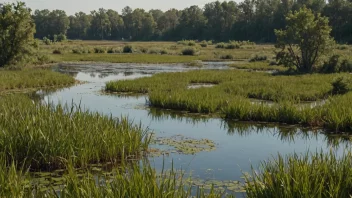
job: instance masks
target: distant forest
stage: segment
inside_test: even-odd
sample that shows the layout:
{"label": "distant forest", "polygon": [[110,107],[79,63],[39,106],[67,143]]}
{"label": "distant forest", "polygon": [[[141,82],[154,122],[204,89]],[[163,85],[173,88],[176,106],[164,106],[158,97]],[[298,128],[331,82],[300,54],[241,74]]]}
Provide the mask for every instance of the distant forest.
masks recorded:
{"label": "distant forest", "polygon": [[108,40],[157,41],[158,40],[169,41],[186,39],[189,40],[213,40],[217,41],[240,40],[248,40],[261,43],[274,42],[276,41],[274,29],[281,29],[285,27],[285,17],[290,11],[294,11],[304,6],[310,9],[315,13],[329,18],[329,22],[332,28],[332,35],[338,43],[352,43],[352,0],[330,0],[327,2],[324,0],[246,0],[240,3],[237,3],[233,1],[223,2],[218,1],[206,4],[203,8],[196,6],[192,6],[183,10],[171,9],[165,12],[158,10],[154,10],[146,11],[142,9],[133,9],[129,7],[125,7],[121,13],[111,9],[100,9],[92,11],[88,14],[83,12],[77,12],[74,16],[69,16],[62,10],[35,10],[32,15],[36,25],[36,37],[41,39],[45,37],[53,39],[55,35],[67,36],[68,39],[97,40],[103,39]]}

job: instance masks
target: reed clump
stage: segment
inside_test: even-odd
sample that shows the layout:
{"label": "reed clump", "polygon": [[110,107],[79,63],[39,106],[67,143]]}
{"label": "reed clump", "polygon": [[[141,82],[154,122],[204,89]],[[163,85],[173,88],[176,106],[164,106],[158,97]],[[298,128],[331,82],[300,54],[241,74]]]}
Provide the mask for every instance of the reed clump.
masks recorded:
{"label": "reed clump", "polygon": [[6,160],[0,159],[0,197],[46,197],[50,198],[59,197],[89,197],[104,198],[127,197],[139,197],[152,198],[156,197],[179,198],[197,197],[199,198],[212,197],[216,198],[227,197],[234,197],[216,189],[206,190],[200,187],[192,187],[190,180],[183,179],[183,174],[175,170],[165,171],[158,173],[147,163],[143,163],[142,167],[135,165],[129,165],[120,167],[107,174],[93,174],[89,171],[82,174],[75,170],[71,164],[67,164],[67,173],[64,175],[60,186],[54,186],[50,184],[43,189],[35,185],[35,179],[31,178],[29,172],[24,169],[17,171],[15,163],[7,164]]}
{"label": "reed clump", "polygon": [[74,104],[70,105],[54,105],[50,104],[36,103],[24,96],[23,97],[17,96],[7,96],[0,99],[0,126],[1,130],[0,139],[0,150],[4,152],[7,159],[13,161],[20,166],[29,167],[34,170],[51,170],[63,167],[67,161],[72,161],[74,167],[84,167],[91,163],[110,162],[116,162],[129,158],[136,158],[141,155],[141,151],[146,150],[148,146],[148,141],[145,137],[146,131],[139,125],[134,124],[124,117],[117,119],[84,110]]}
{"label": "reed clump", "polygon": [[252,177],[246,177],[247,183],[247,197],[251,198],[282,197],[317,197],[321,198],[326,197],[351,197],[352,193],[351,188],[352,190],[352,156],[351,152],[345,153],[342,157],[338,157],[333,153],[320,153],[299,155],[295,154],[284,157],[280,155],[275,159],[262,163],[259,172],[253,170]]}

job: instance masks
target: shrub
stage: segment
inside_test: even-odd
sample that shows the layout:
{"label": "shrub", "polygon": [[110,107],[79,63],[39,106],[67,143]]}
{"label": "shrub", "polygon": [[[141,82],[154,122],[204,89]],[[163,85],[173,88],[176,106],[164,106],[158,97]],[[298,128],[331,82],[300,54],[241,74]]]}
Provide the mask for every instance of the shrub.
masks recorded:
{"label": "shrub", "polygon": [[94,53],[105,53],[106,52],[104,48],[99,47],[95,47],[94,49]]}
{"label": "shrub", "polygon": [[206,43],[201,43],[200,46],[204,48],[208,46],[208,44]]}
{"label": "shrub", "polygon": [[241,46],[237,43],[232,43],[228,44],[224,47],[227,49],[239,49],[240,47]]}
{"label": "shrub", "polygon": [[148,49],[146,48],[142,48],[140,49],[141,53],[148,53]]}
{"label": "shrub", "polygon": [[340,56],[338,55],[333,55],[333,57],[332,55],[326,63],[325,61],[321,69],[321,72],[326,73],[332,73],[339,72],[340,70],[340,64],[339,60]]}
{"label": "shrub", "polygon": [[231,59],[232,60],[234,58],[233,55],[229,54],[225,55],[223,55],[219,58],[224,59]]}
{"label": "shrub", "polygon": [[348,92],[349,90],[348,85],[348,81],[347,79],[342,77],[339,77],[331,83],[333,87],[332,92],[334,94],[344,94]]}
{"label": "shrub", "polygon": [[160,53],[160,49],[157,49],[154,48],[150,49],[148,53],[151,54],[159,54]]}
{"label": "shrub", "polygon": [[111,53],[109,54],[114,53],[120,53],[120,50],[115,48],[109,48],[107,51],[107,53]]}
{"label": "shrub", "polygon": [[62,34],[58,34],[60,35],[54,35],[53,37],[53,41],[56,42],[61,42],[67,40],[67,39],[66,35]]}
{"label": "shrub", "polygon": [[193,56],[196,54],[196,50],[193,48],[186,48],[182,50],[182,55],[186,55]]}
{"label": "shrub", "polygon": [[54,49],[56,50],[53,50],[53,54],[62,54],[61,50],[58,49]]}
{"label": "shrub", "polygon": [[266,61],[267,60],[267,56],[265,55],[257,54],[253,56],[251,57],[253,58],[250,58],[249,62]]}
{"label": "shrub", "polygon": [[130,45],[125,45],[123,49],[123,53],[133,53],[133,47]]}
{"label": "shrub", "polygon": [[161,55],[165,55],[169,53],[168,52],[166,49],[162,49],[160,52]]}
{"label": "shrub", "polygon": [[43,37],[43,43],[47,45],[51,45],[52,43],[52,42],[49,38],[45,37]]}
{"label": "shrub", "polygon": [[222,43],[217,43],[216,48],[225,48],[225,43],[221,42]]}
{"label": "shrub", "polygon": [[343,72],[352,72],[352,61],[347,59],[343,59],[345,60],[342,60],[340,67],[340,71]]}

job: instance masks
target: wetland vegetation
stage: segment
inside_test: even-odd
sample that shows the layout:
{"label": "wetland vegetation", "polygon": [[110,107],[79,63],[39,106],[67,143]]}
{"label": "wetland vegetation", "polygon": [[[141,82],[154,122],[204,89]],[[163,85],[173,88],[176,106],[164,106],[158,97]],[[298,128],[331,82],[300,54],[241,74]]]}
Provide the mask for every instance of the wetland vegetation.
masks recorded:
{"label": "wetland vegetation", "polygon": [[[293,154],[263,161],[259,169],[253,165],[251,174],[243,172],[244,181],[234,180],[219,181],[214,179],[194,178],[183,171],[174,169],[172,159],[170,170],[164,168],[166,157],[193,155],[216,152],[228,143],[221,145],[211,139],[167,134],[163,137],[160,129],[158,135],[152,130],[126,116],[134,110],[128,109],[126,115],[116,116],[112,110],[101,112],[89,110],[94,107],[107,105],[99,98],[86,108],[79,103],[85,99],[77,90],[102,97],[100,84],[112,96],[117,93],[147,95],[146,104],[153,108],[140,110],[155,119],[164,122],[164,116],[181,120],[193,113],[201,120],[222,117],[229,136],[236,132],[242,136],[250,133],[263,134],[257,122],[291,124],[278,131],[280,140],[294,142],[293,136],[301,131],[303,138],[309,139],[308,130],[331,132],[335,135],[323,134],[330,150],[336,149],[341,142],[350,142],[352,129],[352,79],[351,45],[337,43],[351,43],[351,2],[341,0],[343,3],[297,2],[288,5],[278,2],[247,2],[214,2],[205,5],[204,9],[192,6],[181,11],[177,10],[162,11],[125,8],[121,16],[114,10],[99,9],[88,15],[82,12],[69,17],[61,10],[36,10],[33,14],[22,2],[0,5],[0,68],[0,110],[0,197],[220,197],[232,197],[240,193],[248,197],[351,197],[351,152],[346,146],[345,151],[298,154]],[[112,76],[113,81],[101,81],[72,87],[73,94],[81,97],[81,101],[74,100],[70,103],[53,102],[47,95],[39,96],[37,91],[48,88],[67,87],[75,84],[76,80],[72,76],[37,67],[47,67],[46,63],[95,62],[147,64],[170,64],[175,67],[182,65],[181,72],[164,73],[150,72],[141,73],[142,78],[130,80],[114,80],[128,78]],[[160,173],[148,160],[164,157]],[[201,68],[207,63],[227,68],[226,70],[205,70]],[[31,96],[12,92],[24,92],[30,90],[36,90]],[[66,40],[71,39],[103,39],[100,41]],[[98,78],[108,77],[107,71],[103,71]],[[249,121],[252,125],[241,125],[240,121]],[[162,109],[170,110],[181,114],[166,113]],[[65,95],[64,102],[71,98]],[[66,72],[75,75],[83,73]],[[184,73],[185,68],[193,69]],[[182,126],[174,126],[178,131]],[[168,125],[165,130],[173,130]],[[209,135],[206,129],[203,133]]]}

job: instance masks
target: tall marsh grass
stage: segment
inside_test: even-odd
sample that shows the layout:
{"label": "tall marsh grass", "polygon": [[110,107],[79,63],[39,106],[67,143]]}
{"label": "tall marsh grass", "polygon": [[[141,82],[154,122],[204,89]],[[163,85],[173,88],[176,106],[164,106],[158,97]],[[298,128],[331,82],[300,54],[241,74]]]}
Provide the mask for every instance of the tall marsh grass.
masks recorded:
{"label": "tall marsh grass", "polygon": [[71,85],[75,83],[75,81],[73,77],[48,70],[36,69],[26,69],[20,70],[15,71],[9,70],[0,70],[0,92],[3,91],[17,89],[40,88],[44,87],[59,86],[64,86]]}
{"label": "tall marsh grass", "polygon": [[263,162],[259,172],[253,170],[253,177],[247,178],[247,197],[252,198],[265,198],[269,197],[274,198],[285,197],[289,198],[300,197],[313,197],[317,198],[334,197],[351,197],[352,193],[352,154],[349,152],[341,157],[336,157],[334,153],[327,153],[329,154],[320,153],[300,155],[295,154],[284,157],[279,155],[277,158],[267,162]]}
{"label": "tall marsh grass", "polygon": [[[247,121],[277,122],[281,123],[294,124],[316,127],[325,127],[336,132],[343,131],[352,131],[352,107],[349,101],[352,101],[352,92],[339,96],[335,96],[332,91],[333,88],[331,83],[336,77],[347,76],[347,74],[332,74],[326,75],[320,74],[292,76],[274,76],[270,74],[257,72],[235,71],[204,71],[194,71],[179,73],[171,73],[157,74],[152,77],[142,78],[134,80],[111,82],[107,83],[106,88],[107,91],[143,93],[149,93],[149,105],[161,108],[188,111],[194,113],[219,114],[228,119]],[[215,85],[212,87],[193,89],[187,88],[194,83],[205,83]],[[301,101],[317,101],[317,105],[313,107],[309,105],[301,105]],[[269,105],[260,101],[261,100],[270,100],[275,102]],[[261,99],[254,102],[253,99]]]}
{"label": "tall marsh grass", "polygon": [[148,163],[143,163],[141,167],[137,165],[132,165],[125,167],[120,167],[107,174],[92,174],[89,171],[83,174],[78,172],[69,164],[67,168],[67,172],[63,177],[61,186],[51,186],[50,183],[48,188],[42,189],[35,185],[29,173],[25,170],[17,171],[15,164],[6,164],[6,160],[0,159],[0,197],[43,197],[52,198],[57,197],[68,198],[85,197],[104,198],[127,197],[139,197],[152,198],[156,197],[175,198],[181,198],[196,197],[200,198],[211,197],[215,198],[228,197],[234,197],[213,189],[206,191],[201,188],[197,188],[189,186],[189,181],[183,178],[183,174],[173,170],[157,173]]}
{"label": "tall marsh grass", "polygon": [[0,98],[0,150],[5,153],[7,159],[14,162],[20,166],[29,167],[35,170],[51,170],[63,167],[67,161],[71,161],[75,167],[84,167],[91,163],[110,162],[117,162],[129,158],[135,158],[141,155],[141,151],[146,150],[148,146],[148,141],[145,137],[146,131],[139,125],[132,124],[127,118],[118,119],[83,110],[79,106],[73,105],[58,105],[35,103],[26,97],[17,95],[15,96],[8,96]]}

